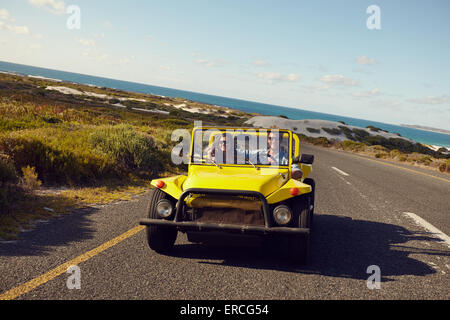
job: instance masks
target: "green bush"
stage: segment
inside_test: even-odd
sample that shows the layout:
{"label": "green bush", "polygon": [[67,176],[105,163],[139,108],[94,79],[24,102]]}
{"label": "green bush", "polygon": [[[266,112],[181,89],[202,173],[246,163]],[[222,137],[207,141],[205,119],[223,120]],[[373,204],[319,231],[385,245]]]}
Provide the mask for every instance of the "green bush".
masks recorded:
{"label": "green bush", "polygon": [[43,183],[78,184],[91,184],[101,180],[112,178],[126,177],[130,174],[141,175],[153,175],[163,169],[163,163],[168,162],[167,156],[157,149],[149,135],[137,131],[130,125],[117,125],[115,126],[99,126],[88,128],[78,128],[74,127],[62,128],[45,128],[12,132],[0,135],[0,153],[8,155],[17,172],[21,172],[21,169],[28,166],[35,167],[36,172]]}
{"label": "green bush", "polygon": [[337,128],[328,128],[322,127],[322,131],[323,130],[328,133],[332,135],[340,135],[342,132],[342,130]]}
{"label": "green bush", "polygon": [[442,172],[450,172],[450,160],[448,160],[439,164],[438,169]]}
{"label": "green bush", "polygon": [[[9,155],[13,161],[16,169],[18,171],[27,166],[35,167],[38,174],[44,183],[84,183],[101,178],[110,174],[114,169],[113,163],[108,163],[108,159],[102,157],[97,154],[82,141],[76,139],[75,134],[83,136],[79,130],[74,133],[66,134],[66,139],[62,138],[60,133],[53,131],[54,136],[49,136],[50,132],[42,130],[35,132],[21,135],[20,134],[11,134],[5,137],[0,137],[0,151]],[[69,142],[70,137],[73,141]]]}
{"label": "green bush", "polygon": [[353,132],[355,137],[357,141],[361,141],[361,142],[365,140],[366,138],[370,136],[370,133],[363,129],[359,129],[355,128],[351,131]]}
{"label": "green bush", "polygon": [[35,171],[34,167],[27,166],[27,167],[22,168],[23,177],[21,180],[21,185],[23,189],[29,192],[31,192],[34,190],[38,189],[41,185],[42,182],[38,179],[38,175]]}
{"label": "green bush", "polygon": [[389,152],[390,156],[391,157],[395,159],[396,158],[400,157],[402,154],[398,149],[394,149]]}
{"label": "green bush", "polygon": [[362,143],[357,142],[349,140],[346,140],[343,142],[343,146],[344,150],[357,151],[364,151],[366,146]]}
{"label": "green bush", "polygon": [[317,137],[319,138],[314,138],[313,142],[312,142],[314,145],[318,145],[328,147],[331,145],[329,140],[327,138],[323,137]]}
{"label": "green bush", "polygon": [[312,127],[308,127],[305,129],[309,132],[314,133],[320,133],[320,129],[310,128]]}
{"label": "green bush", "polygon": [[387,131],[382,129],[371,125],[370,125],[366,127],[368,129],[375,132],[383,131],[384,132],[389,132]]}
{"label": "green bush", "polygon": [[15,189],[14,183],[18,180],[17,173],[12,163],[6,155],[0,154],[0,215],[1,215],[9,211],[11,203],[15,200],[19,193],[19,191]]}
{"label": "green bush", "polygon": [[425,156],[421,156],[418,160],[419,163],[422,163],[426,165],[430,165],[432,162],[433,161],[430,156],[426,155]]}
{"label": "green bush", "polygon": [[9,158],[9,157],[3,154],[0,154],[0,187],[8,183],[13,183],[17,181],[17,173],[13,163]]}
{"label": "green bush", "polygon": [[109,127],[102,130],[98,130],[91,134],[90,138],[90,142],[95,148],[100,150],[116,163],[118,164],[122,172],[133,172],[134,170],[143,171],[153,174],[161,170],[163,166],[161,162],[159,153],[151,137],[145,134],[136,132],[130,125],[118,125],[117,126]]}
{"label": "green bush", "polygon": [[353,140],[355,140],[355,136],[354,138],[352,130],[345,126],[338,126],[338,128],[340,128],[344,133],[347,139],[355,141]]}

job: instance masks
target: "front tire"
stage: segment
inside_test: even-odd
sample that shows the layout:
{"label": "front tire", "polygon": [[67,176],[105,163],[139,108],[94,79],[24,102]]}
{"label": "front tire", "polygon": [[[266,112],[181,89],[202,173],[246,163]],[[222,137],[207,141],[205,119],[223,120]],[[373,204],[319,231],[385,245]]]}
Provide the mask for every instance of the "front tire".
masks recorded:
{"label": "front tire", "polygon": [[[305,264],[308,258],[310,249],[310,234],[298,234],[288,236],[288,243],[289,257],[291,261],[297,264]],[[303,197],[298,200],[295,206],[296,211],[299,212],[298,221],[298,228],[309,228],[311,231],[311,214],[309,208],[310,200],[310,196],[306,197]]]}
{"label": "front tire", "polygon": [[[177,237],[177,229],[172,227],[168,227],[151,225],[147,227],[147,241],[150,248],[155,251],[159,253],[167,253],[172,249]],[[150,197],[147,209],[147,214],[148,218],[155,219],[160,219],[156,210],[156,204],[159,200],[164,199],[170,199],[170,196],[165,193],[159,189],[153,189],[150,193]]]}

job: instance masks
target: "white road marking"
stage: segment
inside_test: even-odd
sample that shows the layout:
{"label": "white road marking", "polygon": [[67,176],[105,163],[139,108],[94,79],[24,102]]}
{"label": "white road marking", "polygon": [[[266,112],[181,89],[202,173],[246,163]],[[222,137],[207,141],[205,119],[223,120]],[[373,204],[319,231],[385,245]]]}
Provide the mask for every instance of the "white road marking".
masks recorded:
{"label": "white road marking", "polygon": [[339,173],[345,176],[349,176],[350,175],[345,172],[335,167],[330,167]]}
{"label": "white road marking", "polygon": [[404,214],[415,221],[415,223],[421,226],[430,232],[435,236],[439,238],[444,241],[445,244],[449,247],[450,247],[450,237],[432,225],[422,218],[415,214],[410,212],[403,212]]}

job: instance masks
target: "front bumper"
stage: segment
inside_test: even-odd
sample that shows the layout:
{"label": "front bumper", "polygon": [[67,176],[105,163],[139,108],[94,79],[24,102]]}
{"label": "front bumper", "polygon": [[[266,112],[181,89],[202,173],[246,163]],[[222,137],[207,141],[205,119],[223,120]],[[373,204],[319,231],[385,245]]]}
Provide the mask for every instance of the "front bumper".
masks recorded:
{"label": "front bumper", "polygon": [[273,234],[309,234],[310,230],[309,228],[272,227],[239,225],[224,224],[204,223],[186,221],[178,222],[160,219],[153,219],[145,218],[140,220],[140,224],[148,226],[153,225],[159,226],[174,227],[181,231],[198,231],[206,232],[217,231],[235,233],[252,234],[256,235]]}

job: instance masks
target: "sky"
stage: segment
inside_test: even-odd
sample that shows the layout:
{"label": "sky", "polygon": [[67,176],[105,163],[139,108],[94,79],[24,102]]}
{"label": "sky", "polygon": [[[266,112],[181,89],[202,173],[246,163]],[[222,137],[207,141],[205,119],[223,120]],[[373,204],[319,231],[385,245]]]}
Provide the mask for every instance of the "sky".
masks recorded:
{"label": "sky", "polygon": [[[0,60],[4,61],[191,91],[395,124],[413,124],[450,129],[450,1],[382,0],[309,1],[221,0],[112,1],[52,0],[0,0]],[[79,9],[79,20],[70,9],[72,5]],[[367,8],[374,5],[379,9],[379,15]]]}

